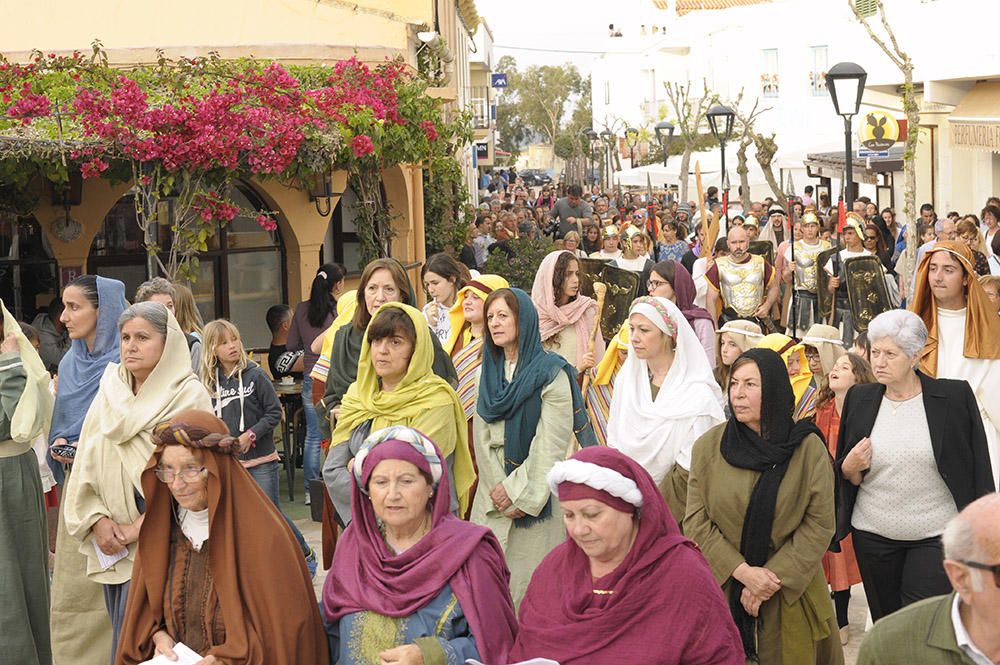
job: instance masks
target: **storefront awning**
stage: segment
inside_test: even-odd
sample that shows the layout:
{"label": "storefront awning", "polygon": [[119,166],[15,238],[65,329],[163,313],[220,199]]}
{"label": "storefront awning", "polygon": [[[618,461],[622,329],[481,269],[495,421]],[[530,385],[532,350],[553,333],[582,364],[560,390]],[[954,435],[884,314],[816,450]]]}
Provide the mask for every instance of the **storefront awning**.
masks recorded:
{"label": "storefront awning", "polygon": [[[877,174],[903,171],[903,145],[897,144],[890,148],[888,157],[860,158],[856,156],[852,158],[852,177],[856,182],[874,185],[878,184]],[[829,151],[831,152],[809,153],[804,161],[808,176],[816,178],[825,177],[839,180],[844,177],[845,163],[844,151]]]}
{"label": "storefront awning", "polygon": [[959,104],[948,118],[951,131],[952,143],[955,147],[992,152],[1000,152],[1000,81],[978,82]]}

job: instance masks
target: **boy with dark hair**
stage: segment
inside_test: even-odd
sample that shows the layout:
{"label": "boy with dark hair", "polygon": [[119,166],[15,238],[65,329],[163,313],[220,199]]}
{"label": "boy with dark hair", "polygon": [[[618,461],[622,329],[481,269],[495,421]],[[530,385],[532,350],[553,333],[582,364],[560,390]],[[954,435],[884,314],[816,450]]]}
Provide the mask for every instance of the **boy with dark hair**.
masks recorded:
{"label": "boy with dark hair", "polygon": [[287,375],[296,380],[301,380],[303,376],[304,360],[304,350],[291,352],[287,350],[287,338],[292,319],[292,310],[287,304],[279,304],[269,308],[266,313],[266,322],[271,333],[272,337],[268,353],[268,364],[273,380],[279,380]]}

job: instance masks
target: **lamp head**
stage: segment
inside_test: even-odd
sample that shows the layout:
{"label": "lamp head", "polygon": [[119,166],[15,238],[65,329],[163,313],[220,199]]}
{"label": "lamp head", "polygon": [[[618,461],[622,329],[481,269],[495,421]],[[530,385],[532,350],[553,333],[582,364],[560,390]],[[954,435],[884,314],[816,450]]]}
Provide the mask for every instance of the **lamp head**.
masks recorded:
{"label": "lamp head", "polygon": [[841,62],[833,66],[826,75],[826,84],[832,100],[836,113],[842,116],[855,116],[859,111],[867,74],[863,68],[852,62]]}
{"label": "lamp head", "polygon": [[713,136],[721,143],[727,141],[731,137],[735,118],[735,113],[732,108],[721,104],[716,104],[709,109],[706,114]]}

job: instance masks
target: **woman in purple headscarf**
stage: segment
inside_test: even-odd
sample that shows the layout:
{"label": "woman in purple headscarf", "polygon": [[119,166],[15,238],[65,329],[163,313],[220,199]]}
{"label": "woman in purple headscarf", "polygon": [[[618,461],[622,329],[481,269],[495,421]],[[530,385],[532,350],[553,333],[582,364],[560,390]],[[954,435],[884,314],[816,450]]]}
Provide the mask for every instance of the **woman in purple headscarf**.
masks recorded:
{"label": "woman in purple headscarf", "polygon": [[520,630],[509,660],[549,658],[563,665],[625,663],[632,665],[744,665],[745,660],[738,633],[723,596],[706,561],[692,541],[684,538],[651,476],[639,464],[621,452],[605,447],[589,447],[554,465],[547,477],[552,492],[558,496],[568,539],[548,554],[536,571],[520,607]]}
{"label": "woman in purple headscarf", "polygon": [[667,298],[676,304],[695,332],[705,351],[712,369],[716,368],[715,335],[715,324],[713,316],[702,307],[695,305],[696,286],[688,270],[679,261],[670,260],[657,262],[652,268],[647,286],[649,295]]}
{"label": "woman in purple headscarf", "polygon": [[341,537],[323,593],[322,604],[329,631],[334,662],[344,665],[390,662],[402,665],[463,662],[471,658],[493,665],[506,664],[517,626],[509,590],[509,573],[499,543],[489,529],[463,521],[451,514],[448,469],[437,447],[419,431],[403,426],[394,426],[371,433],[353,460],[351,503],[354,519]]}

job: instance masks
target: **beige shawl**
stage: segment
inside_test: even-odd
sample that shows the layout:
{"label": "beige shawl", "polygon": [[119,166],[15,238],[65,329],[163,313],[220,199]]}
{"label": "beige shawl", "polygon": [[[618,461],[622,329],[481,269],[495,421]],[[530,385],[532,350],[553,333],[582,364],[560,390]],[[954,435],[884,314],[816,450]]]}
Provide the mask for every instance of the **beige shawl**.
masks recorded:
{"label": "beige shawl", "polygon": [[3,335],[12,332],[17,339],[19,355],[27,377],[24,391],[15,409],[11,422],[11,437],[13,444],[0,445],[0,457],[7,457],[21,454],[31,449],[32,442],[49,427],[53,406],[53,399],[48,387],[51,378],[37,352],[23,333],[18,323],[1,301],[0,303],[3,321]]}
{"label": "beige shawl", "polygon": [[91,580],[104,584],[120,584],[130,579],[136,544],[128,545],[128,556],[105,570],[101,569],[92,540],[91,528],[100,518],[107,517],[120,524],[133,522],[140,517],[134,494],[141,493],[141,474],[154,449],[150,434],[156,425],[187,409],[211,410],[210,395],[192,372],[186,338],[170,313],[165,346],[160,360],[136,395],[132,390],[132,374],[122,365],[110,362],[101,380],[100,387],[84,421],[73,471],[66,486],[64,509],[67,529],[72,536],[82,542],[80,550],[88,559],[87,575]]}

